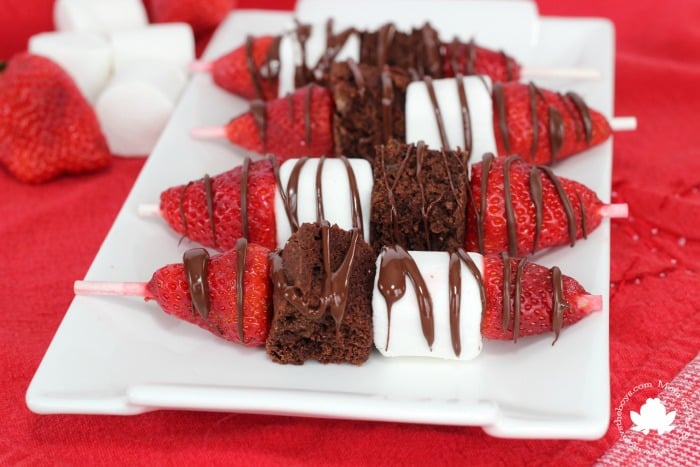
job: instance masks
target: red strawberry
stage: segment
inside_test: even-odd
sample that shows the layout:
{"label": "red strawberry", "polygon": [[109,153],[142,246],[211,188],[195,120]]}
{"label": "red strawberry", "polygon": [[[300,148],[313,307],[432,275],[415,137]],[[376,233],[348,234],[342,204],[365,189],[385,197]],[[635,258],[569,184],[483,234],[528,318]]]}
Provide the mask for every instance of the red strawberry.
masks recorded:
{"label": "red strawberry", "polygon": [[109,164],[111,156],[94,111],[68,74],[58,65],[47,58],[25,53],[14,56],[0,75],[0,161],[19,180],[30,183],[42,183],[63,174],[74,174],[93,171],[103,168]]}
{"label": "red strawberry", "polygon": [[[602,143],[611,135],[611,129],[609,123],[603,115],[593,109],[589,109],[580,97],[574,93],[562,94],[537,87],[533,84],[509,83],[496,83],[493,90],[494,130],[498,152],[503,155],[518,154],[531,162],[541,164],[549,164]],[[531,107],[535,107],[534,115]]]}
{"label": "red strawberry", "polygon": [[[601,297],[589,295],[581,285],[574,279],[559,273],[555,268],[550,269],[521,259],[507,257],[504,261],[501,255],[486,255],[484,259],[484,272],[483,276],[486,295],[486,309],[482,316],[481,331],[483,337],[491,339],[507,340],[554,331],[558,338],[559,329],[577,322],[592,312],[601,309]],[[561,284],[560,306],[555,305],[555,296],[553,284]],[[517,280],[520,284],[519,309],[517,308],[515,292]],[[554,318],[554,312],[557,308],[563,312],[561,322]],[[508,300],[504,300],[504,283],[508,284]],[[513,332],[516,320],[519,322],[517,335]],[[509,269],[510,281],[504,279]]]}
{"label": "red strawberry", "polygon": [[204,2],[197,0],[149,0],[148,3],[150,17],[153,23],[184,22],[190,24],[195,35],[200,36],[212,32],[235,6],[236,0],[208,0]]}
{"label": "red strawberry", "polygon": [[[251,161],[247,174],[247,204],[243,204],[247,212],[247,236],[245,231],[246,227],[241,212],[241,188],[245,164],[209,179],[211,198],[207,196],[207,177],[187,184],[168,189],[161,194],[160,210],[163,217],[175,231],[206,246],[217,248],[223,251],[234,247],[238,238],[245,237],[250,241],[270,249],[276,248],[276,233],[274,207],[274,201],[276,186],[273,168],[269,160]],[[211,201],[212,218],[209,212],[208,197]]]}
{"label": "red strawberry", "polygon": [[333,105],[331,95],[327,89],[312,84],[299,89],[285,98],[277,99],[263,103],[259,102],[253,104],[250,111],[232,119],[225,128],[227,138],[234,144],[262,154],[273,153],[282,164],[287,158],[330,155],[333,153],[332,124]]}
{"label": "red strawberry", "polygon": [[[166,313],[199,326],[227,340],[251,346],[255,346],[264,344],[269,328],[271,309],[271,287],[269,277],[268,249],[255,244],[246,244],[245,257],[242,286],[243,294],[243,339],[241,340],[238,325],[238,253],[237,248],[209,259],[203,281],[208,289],[208,311],[205,317],[193,304],[192,296],[185,267],[183,263],[169,265],[157,270],[146,286],[148,294],[147,299],[153,298]],[[191,252],[206,253],[202,248]]]}
{"label": "red strawberry", "polygon": [[454,77],[457,71],[463,75],[487,75],[495,82],[518,81],[520,77],[520,65],[511,57],[502,52],[498,52],[475,45],[473,41],[465,43],[456,40],[449,43],[443,43],[442,47],[444,52],[443,59],[443,72],[445,77]]}
{"label": "red strawberry", "polygon": [[[472,166],[471,172],[470,189],[472,200],[468,209],[466,249],[488,254],[509,251],[510,256],[522,256],[541,249],[558,245],[573,244],[575,240],[583,237],[598,226],[606,213],[606,206],[597,197],[595,193],[578,182],[556,177],[548,167],[534,166],[525,162],[516,155],[505,158],[495,158],[488,154],[483,161]],[[540,182],[542,197],[533,196],[531,189],[531,179]],[[537,200],[541,199],[541,221],[538,229]],[[512,212],[512,221],[508,221],[508,212]],[[561,196],[554,181],[559,185],[562,191]],[[567,209],[571,210],[571,217],[567,216]],[[512,211],[507,200],[512,200]],[[510,189],[510,197],[504,192]],[[509,229],[513,238],[509,238]],[[482,185],[484,177],[487,181]]]}
{"label": "red strawberry", "polygon": [[270,100],[276,98],[278,94],[278,82],[275,56],[277,55],[278,38],[271,36],[261,36],[255,38],[249,37],[245,45],[239,47],[213,61],[210,66],[212,77],[215,83],[222,88],[246,99],[255,99]]}

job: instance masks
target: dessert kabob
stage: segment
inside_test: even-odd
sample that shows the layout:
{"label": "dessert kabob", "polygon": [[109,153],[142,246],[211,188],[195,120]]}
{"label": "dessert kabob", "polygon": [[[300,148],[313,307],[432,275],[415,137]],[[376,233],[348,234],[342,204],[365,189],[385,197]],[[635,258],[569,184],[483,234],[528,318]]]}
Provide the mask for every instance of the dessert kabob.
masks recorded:
{"label": "dessert kabob", "polygon": [[358,64],[350,60],[331,64],[327,88],[312,84],[297,90],[283,98],[264,102],[255,100],[248,111],[235,117],[223,126],[192,129],[192,135],[197,138],[225,138],[235,145],[259,153],[274,153],[280,161],[295,157],[340,154],[352,157],[374,158],[376,147],[394,139],[411,142],[424,141],[434,147],[465,148],[469,154],[480,155],[487,152],[502,154],[522,154],[529,162],[550,164],[604,142],[614,130],[634,129],[635,122],[624,118],[608,120],[600,113],[588,107],[582,98],[574,93],[564,94],[541,88],[531,83],[492,83],[485,77],[463,77],[434,80],[427,76],[415,82],[403,69]]}
{"label": "dessert kabob", "polygon": [[[167,215],[203,243],[226,250],[225,239],[252,235],[254,231],[267,232],[270,247],[255,246],[270,253],[276,246],[269,233],[286,229],[291,236],[279,242],[280,250],[270,256],[272,317],[265,347],[275,362],[300,363],[310,358],[326,362],[363,362],[369,355],[373,342],[385,355],[416,355],[471,360],[481,351],[482,338],[507,339],[559,330],[601,307],[601,297],[588,294],[575,280],[563,276],[557,268],[548,269],[522,259],[515,259],[492,246],[491,235],[504,235],[487,228],[484,254],[465,252],[465,213],[483,184],[488,198],[504,197],[503,184],[498,178],[506,163],[514,167],[510,193],[519,210],[530,194],[523,185],[521,173],[534,173],[540,177],[545,221],[519,222],[513,225],[525,251],[571,242],[572,227],[576,238],[597,227],[603,214],[620,207],[602,204],[591,191],[575,182],[564,180],[519,159],[493,160],[487,157],[489,170],[476,168],[489,179],[472,187],[467,179],[463,151],[429,150],[426,146],[394,143],[380,149],[380,161],[373,176],[367,160],[312,158],[286,161],[279,169],[273,158],[245,163],[229,172],[168,190],[162,196]],[[122,294],[134,289],[135,294],[157,299],[166,312],[173,306],[157,292],[160,288],[179,298],[174,314],[237,342],[253,344],[237,326],[247,315],[234,291],[245,278],[240,257],[247,241],[238,240],[226,256],[228,279],[214,281],[232,297],[222,311],[235,332],[225,333],[221,324],[211,325],[206,314],[192,312],[203,288],[207,267],[202,265],[205,250],[197,250],[196,273],[188,272],[188,252],[184,266],[170,266],[180,272],[169,283],[160,272],[146,285],[76,283],[77,293],[104,292]],[[370,247],[363,237],[369,212],[370,230],[383,232]],[[568,218],[562,203],[551,201],[558,196],[575,201],[573,218]],[[419,200],[420,205],[399,207],[386,199],[400,196],[401,200]],[[481,216],[485,225],[500,225],[504,221],[491,214]],[[526,235],[535,229],[542,240],[531,242]],[[447,232],[441,229],[456,218],[460,221]],[[406,276],[413,285],[413,294],[406,292]],[[421,316],[402,324],[403,316]],[[452,251],[409,252],[431,249]],[[382,250],[375,266],[376,250]],[[349,225],[344,230],[333,224]],[[430,189],[438,183],[441,190]]]}
{"label": "dessert kabob", "polygon": [[544,77],[554,77],[587,79],[600,77],[600,71],[582,68],[527,68],[505,53],[480,46],[472,40],[466,42],[456,38],[450,41],[441,40],[438,31],[427,24],[404,33],[389,22],[375,31],[364,31],[351,27],[337,31],[331,18],[326,23],[317,25],[300,24],[283,34],[276,36],[247,37],[246,42],[213,60],[193,62],[190,67],[193,71],[210,73],[214,84],[243,98],[268,100],[284,96],[298,87],[311,83],[325,84],[332,62],[351,59],[358,63],[382,67],[386,65],[398,67],[419,77],[428,76],[435,78],[452,77],[458,75],[484,75],[497,82],[538,79]]}

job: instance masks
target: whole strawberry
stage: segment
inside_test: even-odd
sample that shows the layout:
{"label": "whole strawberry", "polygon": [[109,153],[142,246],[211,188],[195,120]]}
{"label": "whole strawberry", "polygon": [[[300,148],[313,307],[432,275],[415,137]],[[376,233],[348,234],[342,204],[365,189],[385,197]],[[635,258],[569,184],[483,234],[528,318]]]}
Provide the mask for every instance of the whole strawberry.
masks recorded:
{"label": "whole strawberry", "polygon": [[234,7],[237,1],[233,0],[209,0],[205,1],[193,0],[149,0],[148,4],[151,20],[156,23],[171,22],[184,22],[190,24],[195,35],[199,36],[208,34],[214,30]]}
{"label": "whole strawberry", "polygon": [[25,53],[13,56],[0,76],[0,162],[19,180],[29,183],[42,183],[64,174],[75,174],[94,171],[103,168],[109,164],[111,156],[94,111],[68,74],[57,64],[45,57]]}

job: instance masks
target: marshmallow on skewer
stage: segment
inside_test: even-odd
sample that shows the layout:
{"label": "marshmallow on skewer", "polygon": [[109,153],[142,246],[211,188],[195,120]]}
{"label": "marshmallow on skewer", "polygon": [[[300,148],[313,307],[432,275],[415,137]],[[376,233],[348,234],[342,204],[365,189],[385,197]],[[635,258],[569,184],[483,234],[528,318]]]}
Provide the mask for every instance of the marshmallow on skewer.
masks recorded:
{"label": "marshmallow on skewer", "polygon": [[[289,159],[280,166],[280,188],[275,195],[275,219],[278,245],[283,246],[288,240],[292,233],[284,202],[280,194],[280,190],[285,193],[289,192],[290,179],[295,172],[298,182],[296,189],[296,201],[298,225],[308,222],[316,222],[319,199],[317,194],[320,190],[324,218],[331,224],[336,224],[347,231],[353,229],[353,194],[351,176],[356,186],[359,197],[364,238],[369,241],[370,207],[373,185],[373,175],[370,163],[365,159],[315,158],[306,159]],[[320,188],[317,176],[322,159],[323,163],[320,172]],[[345,160],[349,165],[345,166]]]}
{"label": "marshmallow on skewer", "polygon": [[105,90],[100,94],[95,106],[99,120],[111,151],[116,154],[128,156],[140,156],[150,154],[173,111],[180,94],[186,83],[186,74],[178,67],[171,63],[163,63],[156,61],[141,62],[135,61],[131,67],[123,68],[113,76]]}
{"label": "marshmallow on skewer", "polygon": [[148,24],[147,15],[142,0],[56,0],[53,11],[55,28],[60,31],[87,31],[105,34],[116,31],[143,27]]}
{"label": "marshmallow on skewer", "polygon": [[[287,33],[282,36],[279,45],[279,73],[278,96],[282,98],[296,89],[295,81],[296,69],[301,66],[304,55],[299,41],[294,33]],[[323,25],[315,25],[309,28],[310,35],[305,43],[306,68],[313,69],[326,52],[327,46],[327,31]],[[358,34],[353,32],[347,39],[333,61],[343,61],[351,59],[359,63],[360,57],[360,38]]]}
{"label": "marshmallow on skewer", "polygon": [[[375,345],[382,355],[389,357],[429,357],[456,360],[471,360],[480,354],[482,347],[481,325],[482,305],[479,283],[463,259],[459,259],[459,274],[454,276],[459,278],[460,291],[458,295],[458,323],[451,322],[450,285],[450,253],[444,252],[410,251],[407,257],[392,257],[397,250],[391,248],[383,250],[377,261],[377,269],[372,300],[374,339]],[[419,275],[407,274],[403,295],[399,296],[397,288],[391,288],[396,282],[397,277],[392,277],[388,263],[392,261],[413,261]],[[432,305],[433,339],[432,345],[428,343],[429,334],[424,331],[420,302],[427,298]],[[467,253],[481,274],[483,274],[483,257],[477,253]],[[399,299],[392,303],[383,294]],[[459,341],[459,353],[455,349],[455,340]],[[416,292],[424,287],[427,294]]]}
{"label": "marshmallow on skewer", "polygon": [[[491,80],[485,76],[470,76],[462,78],[463,87],[468,110],[471,139],[471,154],[497,153],[493,124],[493,110],[491,94]],[[424,141],[429,147],[438,148],[443,147],[440,130],[428,86],[423,80],[410,83],[406,94],[406,142]],[[463,114],[458,83],[456,79],[432,80],[435,99],[443,122],[449,148],[465,148]]]}
{"label": "marshmallow on skewer", "polygon": [[50,58],[59,64],[68,72],[89,101],[94,102],[100,92],[104,87],[110,75],[112,62],[112,51],[109,43],[101,34],[85,31],[67,31],[63,32],[47,32],[38,34],[31,37],[28,44],[28,51],[32,53]]}
{"label": "marshmallow on skewer", "polygon": [[195,54],[194,38],[191,27],[185,23],[170,23],[154,25],[143,28],[119,31],[110,34],[110,40],[113,48],[114,58],[114,72],[118,73],[125,68],[133,67],[132,61],[156,61],[173,64],[180,68],[183,72],[187,70],[188,65],[193,61]]}

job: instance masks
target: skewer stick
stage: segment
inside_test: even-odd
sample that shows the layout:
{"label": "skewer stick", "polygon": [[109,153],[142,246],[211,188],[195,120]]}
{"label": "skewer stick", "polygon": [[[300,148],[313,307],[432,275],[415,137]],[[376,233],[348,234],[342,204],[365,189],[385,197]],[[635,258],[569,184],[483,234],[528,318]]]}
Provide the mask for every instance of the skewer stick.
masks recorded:
{"label": "skewer stick", "polygon": [[599,210],[599,214],[604,217],[615,218],[627,218],[629,214],[628,203],[616,203],[602,206]]}
{"label": "skewer stick", "polygon": [[74,293],[77,295],[106,295],[129,296],[137,296],[147,298],[152,298],[146,287],[148,283],[142,282],[111,282],[89,281],[81,281],[79,280],[74,282]]}
{"label": "skewer stick", "polygon": [[582,295],[577,299],[579,308],[592,311],[590,312],[598,311],[602,310],[603,306],[603,299],[602,295]]}
{"label": "skewer stick", "polygon": [[213,66],[213,62],[201,60],[196,60],[188,63],[188,69],[192,72],[204,73],[211,72]]}
{"label": "skewer stick", "polygon": [[140,204],[137,209],[138,215],[141,217],[161,217],[162,213],[159,205],[154,203],[155,204]]}
{"label": "skewer stick", "polygon": [[536,67],[531,68],[527,67],[521,67],[521,76],[526,80],[534,80],[554,78],[555,79],[569,79],[592,80],[599,79],[603,76],[601,70],[590,68],[556,68],[544,67],[540,68]]}
{"label": "skewer stick", "polygon": [[637,121],[636,117],[629,116],[627,117],[614,117],[610,119],[610,125],[613,131],[632,131],[637,129]]}
{"label": "skewer stick", "polygon": [[226,126],[218,126],[216,127],[196,127],[191,130],[191,136],[196,139],[212,139],[227,138],[226,130]]}

